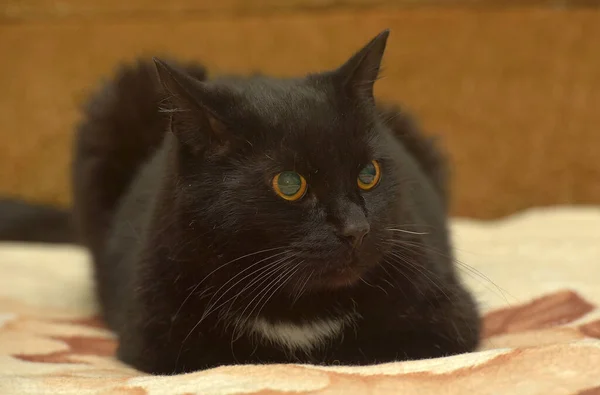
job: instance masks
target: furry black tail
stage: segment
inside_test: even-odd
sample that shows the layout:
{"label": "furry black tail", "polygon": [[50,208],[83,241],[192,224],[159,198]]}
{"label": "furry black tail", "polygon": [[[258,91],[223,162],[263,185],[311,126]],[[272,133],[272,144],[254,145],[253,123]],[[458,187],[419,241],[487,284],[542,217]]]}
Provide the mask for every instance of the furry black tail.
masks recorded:
{"label": "furry black tail", "polygon": [[76,240],[73,227],[71,223],[71,214],[69,210],[47,205],[37,204],[9,198],[0,198],[0,241],[30,242],[60,244],[75,244]]}

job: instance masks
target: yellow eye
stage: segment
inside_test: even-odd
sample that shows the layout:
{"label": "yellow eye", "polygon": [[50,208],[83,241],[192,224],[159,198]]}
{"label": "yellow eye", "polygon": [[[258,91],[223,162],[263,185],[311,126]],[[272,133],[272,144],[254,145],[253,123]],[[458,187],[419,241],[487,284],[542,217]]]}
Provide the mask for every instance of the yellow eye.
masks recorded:
{"label": "yellow eye", "polygon": [[379,182],[381,178],[381,171],[379,163],[374,160],[372,162],[361,169],[357,178],[358,187],[366,191],[373,189]]}
{"label": "yellow eye", "polygon": [[305,195],[307,188],[306,180],[298,173],[291,171],[284,171],[275,176],[272,181],[272,186],[276,194],[282,198],[289,201],[295,201],[300,199]]}

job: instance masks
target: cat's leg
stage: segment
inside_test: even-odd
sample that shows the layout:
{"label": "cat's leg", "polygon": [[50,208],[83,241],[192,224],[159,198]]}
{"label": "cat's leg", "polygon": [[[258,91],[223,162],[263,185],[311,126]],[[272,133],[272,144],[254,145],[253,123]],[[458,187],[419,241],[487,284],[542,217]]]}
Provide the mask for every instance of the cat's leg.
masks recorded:
{"label": "cat's leg", "polygon": [[347,340],[332,354],[329,362],[336,360],[343,364],[367,364],[382,363],[401,360],[409,360],[441,357],[469,352],[474,350],[479,345],[480,331],[480,323],[476,305],[469,293],[459,288],[447,297],[433,300],[414,309],[414,313],[399,315],[395,317],[391,314],[383,320],[372,319],[357,328],[356,335],[352,340],[353,334],[348,334]]}
{"label": "cat's leg", "polygon": [[[220,354],[215,352],[212,342],[208,339],[202,339],[196,333],[192,338],[170,339],[165,337],[165,333],[169,333],[169,328],[163,327],[155,327],[151,326],[142,330],[130,329],[119,337],[119,346],[116,354],[121,361],[139,370],[149,374],[164,375],[176,374],[206,369],[227,363],[220,358],[227,354],[225,349]],[[193,356],[191,350],[194,350]]]}
{"label": "cat's leg", "polygon": [[157,309],[158,302],[148,300],[137,304],[130,312],[119,332],[119,341],[117,356],[123,362],[137,369],[150,374],[165,375],[175,374],[206,369],[222,365],[235,363],[230,348],[230,341],[221,339],[222,335],[211,326],[214,322],[199,323],[201,316],[201,311],[195,314],[187,312],[182,312],[176,317],[172,316],[177,308],[166,307]]}
{"label": "cat's leg", "polygon": [[[189,270],[190,263],[176,260],[169,249],[154,247],[161,244],[155,233],[156,239],[150,238],[145,247],[127,266],[135,269],[131,275],[131,285],[124,291],[119,311],[119,321],[116,329],[119,339],[117,355],[120,360],[144,372],[155,374],[172,374],[205,369],[219,365],[235,363],[231,349],[231,339],[224,332],[216,314],[205,314],[212,299],[202,295],[210,295],[211,286],[201,284],[205,274],[192,274]],[[166,233],[176,238],[176,232],[166,231]]]}

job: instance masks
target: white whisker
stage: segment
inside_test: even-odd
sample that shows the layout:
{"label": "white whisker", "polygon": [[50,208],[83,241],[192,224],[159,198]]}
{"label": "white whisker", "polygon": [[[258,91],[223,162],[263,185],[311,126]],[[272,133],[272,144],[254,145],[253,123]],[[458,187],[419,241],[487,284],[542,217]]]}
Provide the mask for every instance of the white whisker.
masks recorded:
{"label": "white whisker", "polygon": [[415,235],[427,235],[430,233],[428,232],[423,232],[411,231],[403,229],[387,228],[386,230],[394,232],[398,232]]}
{"label": "white whisker", "polygon": [[[252,315],[257,306],[269,292],[274,287],[278,284],[280,280],[294,269],[293,260],[286,263],[279,267],[278,276],[271,275],[270,278],[272,279],[269,284],[264,288],[251,300],[247,303],[245,308],[238,316],[236,323],[235,328],[233,332],[235,334],[239,330],[241,331],[245,325]],[[245,313],[253,304],[255,300],[260,297],[248,315],[245,315]]]}
{"label": "white whisker", "polygon": [[206,279],[207,279],[213,274],[224,267],[232,263],[248,257],[262,253],[267,252],[283,249],[288,247],[276,247],[274,248],[266,249],[244,255],[220,265],[212,271],[205,276],[201,281],[197,283],[188,295],[184,300],[178,309],[173,317],[175,318],[179,313],[187,301]]}
{"label": "white whisker", "polygon": [[[275,261],[267,264],[252,271],[237,281],[229,287],[226,291],[221,293],[218,299],[213,302],[210,306],[206,308],[203,317],[207,316],[218,309],[223,306],[230,301],[235,299],[239,294],[239,293],[224,302],[220,306],[215,307],[218,302],[237,285],[249,277],[259,274],[261,272],[267,271],[270,268],[275,267],[282,262],[291,257],[287,255]],[[213,297],[217,295],[219,291],[225,285],[235,279],[241,274],[251,268],[265,261],[273,258],[273,257],[282,255],[283,253],[277,254],[259,261],[239,272],[223,285],[220,289],[216,291]],[[208,302],[211,303],[212,299]],[[289,252],[285,251],[284,253]]]}

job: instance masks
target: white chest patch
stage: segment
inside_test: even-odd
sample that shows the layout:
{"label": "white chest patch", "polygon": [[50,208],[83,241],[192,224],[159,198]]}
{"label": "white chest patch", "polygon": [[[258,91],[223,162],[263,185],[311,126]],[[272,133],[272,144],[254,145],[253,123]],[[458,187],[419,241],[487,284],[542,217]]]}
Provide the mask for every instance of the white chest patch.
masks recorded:
{"label": "white chest patch", "polygon": [[258,337],[283,347],[291,351],[301,350],[305,352],[309,352],[314,348],[322,345],[327,341],[341,335],[346,325],[350,324],[354,321],[354,317],[350,315],[345,317],[332,319],[322,319],[304,323],[298,324],[287,322],[277,322],[273,323],[268,321],[263,318],[257,318],[249,327],[250,332]]}

